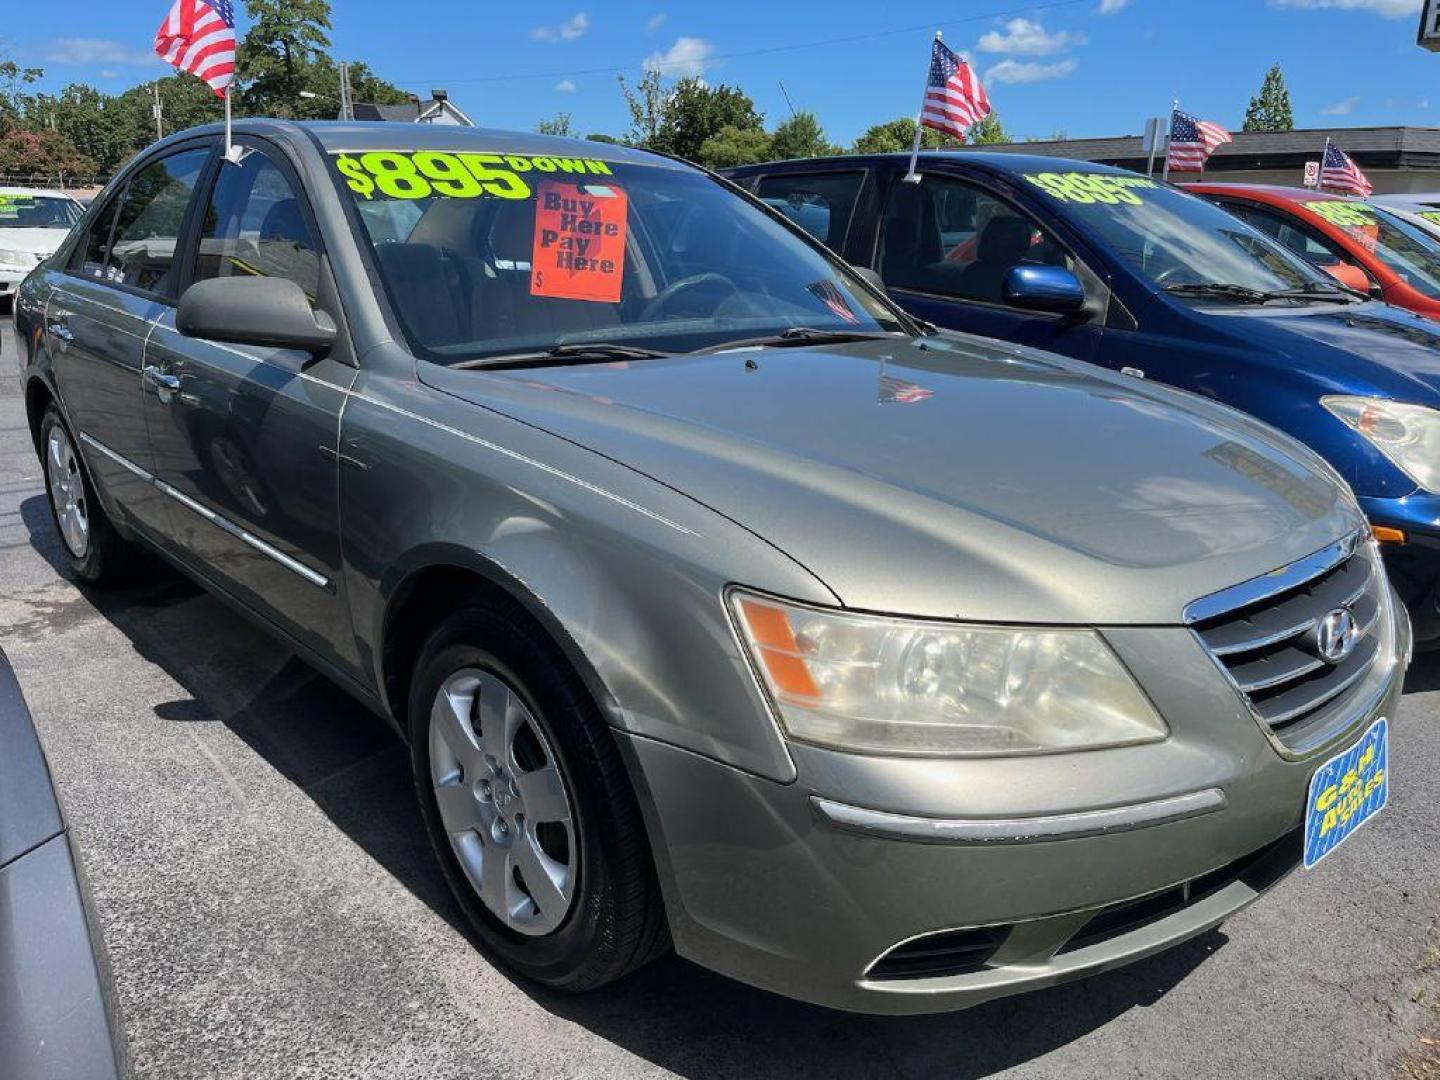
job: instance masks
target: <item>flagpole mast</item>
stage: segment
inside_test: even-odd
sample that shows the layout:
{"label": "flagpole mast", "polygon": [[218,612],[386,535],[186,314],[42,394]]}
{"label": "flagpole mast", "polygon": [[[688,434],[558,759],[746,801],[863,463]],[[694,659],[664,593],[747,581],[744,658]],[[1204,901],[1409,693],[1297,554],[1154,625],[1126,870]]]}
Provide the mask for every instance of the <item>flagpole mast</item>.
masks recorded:
{"label": "flagpole mast", "polygon": [[1325,191],[1325,186],[1324,179],[1325,163],[1331,143],[1331,137],[1327,134],[1320,164],[1320,168],[1316,184],[1318,191]]}
{"label": "flagpole mast", "polygon": [[[909,166],[907,172],[903,178],[903,182],[914,183],[919,183],[920,177],[915,170],[922,139],[923,129],[923,118],[925,98],[929,88],[929,65],[927,65],[927,72],[925,88],[922,92],[922,103],[921,108],[916,117],[916,128],[911,151]],[[942,39],[942,32],[937,29],[934,36],[934,40],[938,41]],[[934,48],[932,43],[932,61],[934,53]]]}
{"label": "flagpole mast", "polygon": [[1170,145],[1173,140],[1173,132],[1175,120],[1175,115],[1178,110],[1178,99],[1172,99],[1172,106],[1167,129],[1164,165],[1162,175],[1162,181],[1167,183],[1170,170]]}

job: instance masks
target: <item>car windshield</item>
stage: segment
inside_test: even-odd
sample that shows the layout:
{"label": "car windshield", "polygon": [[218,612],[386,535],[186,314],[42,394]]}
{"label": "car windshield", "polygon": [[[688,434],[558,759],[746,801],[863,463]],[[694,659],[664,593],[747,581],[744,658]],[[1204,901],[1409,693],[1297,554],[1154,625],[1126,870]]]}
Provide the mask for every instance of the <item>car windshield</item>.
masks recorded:
{"label": "car windshield", "polygon": [[575,357],[598,354],[601,346],[644,354],[685,352],[789,334],[786,343],[827,335],[914,333],[913,326],[861,286],[849,270],[763,211],[701,173],[671,165],[506,154],[386,151],[333,155],[331,161],[354,198],[387,294],[413,348],[425,359],[449,365],[532,360],[557,347]]}
{"label": "car windshield", "polygon": [[1361,246],[1375,256],[1407,284],[1428,297],[1440,299],[1440,240],[1422,228],[1405,221],[1381,207],[1373,204],[1330,199],[1308,201],[1303,206],[1343,229]]}
{"label": "car windshield", "polygon": [[69,229],[81,217],[81,208],[72,200],[65,197],[18,193],[0,193],[0,229],[10,228]]}
{"label": "car windshield", "polygon": [[1205,297],[1204,286],[1232,286],[1232,297],[1312,290],[1332,295],[1337,288],[1333,281],[1262,233],[1208,201],[1146,177],[1114,173],[1084,172],[1026,173],[1024,178],[1085,231],[1110,247],[1119,258],[1154,284],[1183,296]]}

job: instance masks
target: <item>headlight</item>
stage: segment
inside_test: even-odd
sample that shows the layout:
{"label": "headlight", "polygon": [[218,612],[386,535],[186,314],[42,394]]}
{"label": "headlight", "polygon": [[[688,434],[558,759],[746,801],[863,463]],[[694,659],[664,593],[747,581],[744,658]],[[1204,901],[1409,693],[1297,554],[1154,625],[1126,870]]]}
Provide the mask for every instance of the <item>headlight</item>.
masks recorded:
{"label": "headlight", "polygon": [[966,756],[1025,754],[1119,746],[1166,738],[1166,725],[1098,633],[1087,629],[1018,628],[910,620],[798,606],[733,590],[730,601],[741,635],[787,733],[798,740],[854,752]]}
{"label": "headlight", "polygon": [[0,265],[7,265],[23,269],[29,269],[35,266],[39,260],[32,252],[0,249]]}
{"label": "headlight", "polygon": [[1321,398],[1321,404],[1341,421],[1364,437],[1420,487],[1428,491],[1440,493],[1440,412],[1424,406],[1368,397],[1329,396]]}

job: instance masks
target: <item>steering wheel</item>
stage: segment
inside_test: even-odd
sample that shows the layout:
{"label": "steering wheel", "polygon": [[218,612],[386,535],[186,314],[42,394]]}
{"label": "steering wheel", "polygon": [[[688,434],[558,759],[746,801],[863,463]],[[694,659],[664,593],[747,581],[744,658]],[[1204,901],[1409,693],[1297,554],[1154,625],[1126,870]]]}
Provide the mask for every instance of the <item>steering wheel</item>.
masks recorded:
{"label": "steering wheel", "polygon": [[646,321],[656,320],[664,316],[677,299],[700,290],[717,287],[726,290],[729,296],[739,295],[739,289],[732,281],[719,273],[711,272],[702,272],[673,282],[665,288],[652,300],[647,304],[642,314],[642,319]]}

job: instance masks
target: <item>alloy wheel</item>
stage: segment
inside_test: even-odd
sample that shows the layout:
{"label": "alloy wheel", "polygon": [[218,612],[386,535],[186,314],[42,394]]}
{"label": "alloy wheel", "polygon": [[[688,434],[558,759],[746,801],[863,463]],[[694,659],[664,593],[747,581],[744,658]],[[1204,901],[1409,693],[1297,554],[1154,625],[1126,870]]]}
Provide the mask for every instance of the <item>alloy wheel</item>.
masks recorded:
{"label": "alloy wheel", "polygon": [[45,456],[47,481],[51,499],[62,538],[70,552],[76,559],[83,559],[88,551],[90,540],[90,522],[84,484],[74,447],[64,430],[59,427],[50,427]]}
{"label": "alloy wheel", "polygon": [[521,697],[496,674],[470,667],[451,674],[440,688],[432,705],[429,727],[430,774],[439,813],[456,858],[480,900],[508,929],[530,936],[547,934],[560,927],[574,900],[578,865],[573,801],[544,732]]}

